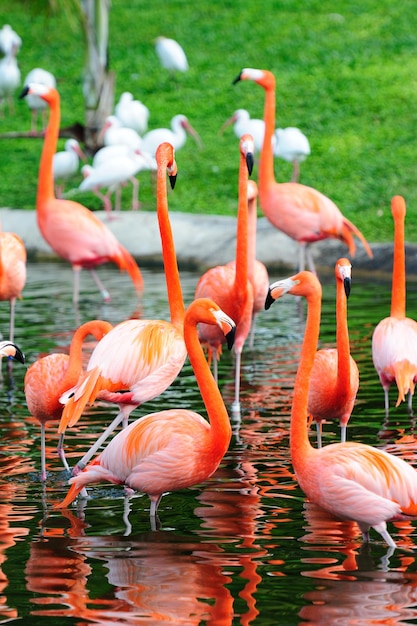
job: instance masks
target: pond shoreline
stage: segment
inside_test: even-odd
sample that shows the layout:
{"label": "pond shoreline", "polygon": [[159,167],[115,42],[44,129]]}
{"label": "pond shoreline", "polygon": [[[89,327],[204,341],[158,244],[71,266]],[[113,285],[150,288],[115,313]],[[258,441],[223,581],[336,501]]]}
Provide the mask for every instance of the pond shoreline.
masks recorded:
{"label": "pond shoreline", "polygon": [[[176,248],[179,268],[203,271],[214,265],[226,263],[234,258],[236,221],[234,217],[191,214],[172,212],[170,216]],[[151,211],[123,211],[115,219],[108,221],[104,210],[95,213],[114,233],[118,239],[131,253],[142,267],[160,267],[162,263],[160,237],[156,213]],[[258,221],[257,258],[265,264],[270,272],[294,272],[297,264],[298,245],[284,234],[276,230],[263,216]],[[1,213],[2,230],[16,233],[24,241],[30,261],[57,259],[55,254],[41,236],[36,221],[36,212],[18,209],[2,208]],[[357,251],[352,263],[355,271],[376,272],[385,275],[392,272],[392,243],[370,243],[374,256],[373,260],[367,256],[361,243],[357,241]],[[340,256],[347,256],[347,247],[336,240],[330,239],[312,244],[313,256],[318,270],[333,270],[333,264]],[[406,244],[407,277],[417,276],[417,245]]]}

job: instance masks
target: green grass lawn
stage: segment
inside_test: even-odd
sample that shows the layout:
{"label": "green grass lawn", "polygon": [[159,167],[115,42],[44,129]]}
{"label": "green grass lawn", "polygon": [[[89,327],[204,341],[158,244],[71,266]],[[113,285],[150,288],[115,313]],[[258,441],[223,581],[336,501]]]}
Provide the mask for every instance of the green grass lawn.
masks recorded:
{"label": "green grass lawn", "polygon": [[[394,4],[389,0],[346,0],[336,3],[325,0],[307,0],[301,3],[287,0],[244,3],[237,0],[180,0],[144,2],[137,0],[113,0],[110,16],[110,68],[116,72],[116,101],[122,91],[130,91],[147,105],[151,112],[149,129],[167,125],[176,113],[184,113],[201,136],[205,148],[199,150],[191,138],[177,155],[179,174],[175,191],[170,197],[170,210],[231,215],[236,213],[238,143],[231,126],[220,136],[219,127],[238,108],[246,108],[253,117],[262,117],[264,93],[261,87],[246,81],[233,86],[232,81],[243,67],[271,69],[277,79],[277,127],[298,126],[309,138],[312,154],[301,168],[301,181],[330,196],[371,242],[392,240],[391,197],[397,194],[405,195],[408,209],[406,231],[408,242],[417,240],[417,144],[415,140],[417,111],[417,30],[415,26],[415,3],[409,0]],[[65,15],[39,14],[40,1],[0,0],[0,26],[9,22],[24,40],[18,58],[23,80],[28,71],[37,65],[55,73],[62,101],[62,126],[84,121],[81,76],[84,52],[81,33],[69,27]],[[0,139],[0,206],[34,209],[41,139]],[[176,38],[186,51],[191,70],[173,80],[160,68],[152,41],[159,34]],[[29,109],[16,95],[14,115],[0,118],[0,132],[28,130],[30,123]],[[141,199],[145,210],[154,210],[155,203],[149,173],[141,173]],[[290,180],[291,165],[277,158],[275,172],[278,181]],[[92,209],[102,208],[100,201],[90,194],[79,194],[74,196]],[[125,190],[124,203],[128,208],[131,190]],[[72,182],[77,188],[82,175]]]}

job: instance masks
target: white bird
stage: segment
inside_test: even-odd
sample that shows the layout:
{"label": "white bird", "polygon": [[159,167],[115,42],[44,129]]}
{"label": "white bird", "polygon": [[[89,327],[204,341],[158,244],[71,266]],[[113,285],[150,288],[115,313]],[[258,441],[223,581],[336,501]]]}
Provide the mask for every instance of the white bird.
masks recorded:
{"label": "white bird", "polygon": [[298,182],[300,171],[300,163],[304,161],[306,157],[310,155],[311,151],[309,142],[306,136],[296,127],[289,127],[282,129],[276,129],[273,138],[273,146],[274,156],[279,157],[293,164],[292,182]]}
{"label": "white bird", "polygon": [[98,140],[103,142],[105,146],[108,146],[118,144],[125,144],[133,151],[142,149],[142,140],[138,133],[131,128],[123,127],[120,121],[114,114],[106,118],[103,128],[100,132]]}
{"label": "white bird", "polygon": [[232,116],[228,118],[222,126],[219,132],[223,132],[229,125],[233,124],[233,131],[239,140],[244,134],[250,134],[254,140],[255,152],[260,153],[263,143],[265,127],[265,122],[261,119],[251,118],[249,112],[244,109],[239,109],[234,112]]}
{"label": "white bird", "polygon": [[170,38],[160,36],[155,39],[155,49],[162,66],[171,72],[178,71],[184,72],[188,70],[188,62],[184,51],[178,42]]}
{"label": "white bird", "polygon": [[[62,150],[54,154],[53,161],[53,174],[55,185],[56,197],[62,197],[65,181],[77,173],[80,159],[85,160],[85,156],[81,149],[77,140],[73,139],[68,139],[65,143],[63,152]],[[61,184],[57,184],[59,180]]]}
{"label": "white bird", "polygon": [[[133,184],[132,205],[132,209],[139,209],[138,195],[139,189],[139,183],[135,176],[140,170],[147,169],[147,163],[143,155],[136,153],[128,154],[105,160],[99,165],[95,167],[87,165],[83,166],[82,172],[85,177],[79,187],[79,191],[92,191],[103,201],[105,210],[110,219],[112,210],[110,198],[111,193],[116,192],[116,210],[120,212],[120,186],[129,180]],[[107,194],[102,194],[99,190],[107,188]]]}
{"label": "white bird", "polygon": [[20,84],[20,79],[21,77],[19,68],[15,57],[12,52],[7,54],[0,61],[0,101],[4,111],[6,102],[8,103],[9,113],[13,113],[14,110],[13,95],[15,91]]}
{"label": "white bird", "polygon": [[[45,100],[34,94],[28,94],[25,99],[31,111],[31,132],[35,134],[37,126],[37,116],[40,111],[42,115],[42,130],[45,130],[48,106]],[[50,88],[56,88],[56,81],[53,74],[41,68],[35,68],[29,72],[24,81],[24,85],[28,85],[32,83],[40,84]]]}
{"label": "white bird", "polygon": [[148,127],[148,122],[150,113],[148,108],[140,101],[134,99],[133,95],[129,92],[124,92],[121,95],[118,103],[115,108],[115,115],[118,119],[123,127],[131,128],[136,131],[139,135],[143,135],[146,131]]}
{"label": "white bird", "polygon": [[157,149],[160,144],[166,142],[170,143],[177,152],[186,143],[187,133],[193,136],[198,146],[201,148],[202,146],[201,138],[197,132],[190,124],[186,116],[181,114],[180,114],[173,117],[171,121],[171,129],[165,128],[154,129],[145,134],[142,139],[142,144],[141,151],[151,155],[154,157]]}
{"label": "white bird", "polygon": [[3,53],[5,55],[12,53],[14,56],[19,52],[22,42],[20,37],[13,29],[9,24],[5,24],[0,30],[0,49]]}

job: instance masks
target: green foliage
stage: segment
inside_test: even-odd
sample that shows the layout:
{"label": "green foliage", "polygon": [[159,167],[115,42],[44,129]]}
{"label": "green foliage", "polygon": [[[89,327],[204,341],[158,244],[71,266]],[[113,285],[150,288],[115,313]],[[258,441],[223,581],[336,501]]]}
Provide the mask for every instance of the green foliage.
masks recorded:
{"label": "green foliage", "polygon": [[[144,2],[140,0],[117,0],[110,5],[110,68],[116,72],[116,101],[122,91],[130,91],[151,109],[149,129],[168,125],[174,114],[184,113],[201,135],[205,148],[200,151],[191,137],[177,156],[179,175],[175,191],[170,197],[170,210],[231,215],[235,213],[238,158],[238,143],[231,126],[220,136],[220,125],[238,108],[246,108],[253,117],[262,117],[264,94],[259,86],[246,82],[232,86],[232,81],[243,67],[269,68],[277,77],[277,127],[298,126],[309,138],[312,154],[301,167],[301,181],[322,191],[336,202],[344,214],[356,224],[370,241],[392,240],[391,197],[399,193],[407,200],[407,239],[414,240],[417,234],[417,199],[416,180],[417,146],[414,136],[417,64],[417,32],[414,26],[415,4],[409,0],[394,4],[388,0],[345,0],[335,3],[325,0],[308,0],[300,4],[289,0],[265,0],[261,3],[245,3],[234,0],[200,0],[194,4],[183,0]],[[69,25],[65,12],[39,12],[39,2],[0,0],[0,25],[9,22],[24,40],[18,59],[23,78],[32,67],[41,66],[56,74],[62,101],[62,126],[84,121],[81,83],[83,40],[81,31]],[[41,141],[37,139],[1,139],[0,177],[1,205],[33,209]],[[191,70],[174,78],[160,68],[152,41],[161,34],[178,40],[186,52]],[[15,116],[6,115],[0,122],[0,132],[28,130],[30,122],[27,106],[16,99]],[[143,210],[154,210],[155,200],[149,173],[140,174]],[[290,180],[291,165],[276,159],[276,180]],[[93,196],[85,194],[82,201],[93,208],[101,208]],[[123,198],[127,209],[130,199],[130,189],[125,190]],[[77,188],[81,177],[73,182]]]}

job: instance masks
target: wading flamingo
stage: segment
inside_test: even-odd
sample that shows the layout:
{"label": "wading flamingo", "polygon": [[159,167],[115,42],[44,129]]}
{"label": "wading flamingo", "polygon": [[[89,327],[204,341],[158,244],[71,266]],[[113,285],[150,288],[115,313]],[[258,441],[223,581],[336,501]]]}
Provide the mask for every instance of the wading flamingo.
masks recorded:
{"label": "wading flamingo", "polygon": [[[239,141],[240,157],[238,184],[238,208],[235,265],[225,265],[213,267],[203,274],[196,285],[195,298],[208,297],[214,299],[219,305],[236,322],[236,333],[234,347],[236,357],[235,374],[235,395],[233,407],[237,412],[240,407],[240,382],[241,356],[244,344],[249,334],[251,325],[253,302],[253,289],[248,276],[248,174],[251,174],[254,160],[254,144],[251,135],[243,135]],[[214,377],[217,382],[217,362],[220,357],[224,336],[216,326],[200,324],[198,331],[200,341],[207,348],[209,356],[209,363],[213,358]]]}
{"label": "wading flamingo", "polygon": [[[108,332],[112,329],[112,325],[106,321],[98,320],[92,320],[79,326],[72,337],[69,354],[55,353],[44,356],[33,363],[27,370],[24,380],[24,389],[28,408],[32,416],[39,421],[41,429],[41,480],[46,481],[46,460],[45,427],[47,422],[60,420],[64,407],[59,400],[61,395],[76,384],[82,373],[82,347],[84,339],[91,334],[99,341]],[[63,446],[63,435],[58,442],[58,454],[65,468],[69,471],[69,467],[66,461]]]}
{"label": "wading flamingo", "polygon": [[221,395],[207,363],[197,335],[197,324],[201,322],[218,326],[228,339],[229,349],[233,343],[234,322],[210,299],[197,299],[187,308],[184,321],[184,337],[188,353],[207,412],[209,421],[192,411],[181,408],[161,411],[140,418],[118,433],[99,456],[86,467],[84,471],[69,480],[71,487],[65,499],[55,508],[68,507],[85,485],[107,481],[149,494],[151,500],[150,513],[152,529],[156,528],[157,509],[163,493],[188,487],[203,482],[215,472],[228,448],[231,437],[230,420]]}
{"label": "wading flamingo", "polygon": [[31,94],[37,95],[50,106],[50,117],[45,136],[40,164],[36,208],[38,226],[44,238],[56,254],[68,261],[72,265],[74,278],[73,303],[77,303],[79,298],[79,275],[82,268],[89,269],[105,301],[110,299],[109,294],[100,281],[95,270],[96,265],[111,261],[121,269],[128,272],[138,294],[143,292],[143,279],[137,264],[131,255],[118,241],[111,231],[90,211],[78,202],[56,198],[54,194],[52,168],[53,156],[56,151],[60,121],[60,98],[56,89],[37,84],[30,84],[24,88],[21,97]]}
{"label": "wading flamingo", "polygon": [[417,322],[410,318],[406,317],[406,284],[404,226],[406,211],[406,206],[404,198],[396,195],[392,200],[392,214],[394,222],[394,239],[391,308],[390,315],[379,322],[374,331],[372,338],[372,358],[384,391],[385,403],[385,413],[388,418],[389,411],[389,390],[391,385],[395,380],[398,390],[397,407],[403,401],[408,393],[408,411],[412,414],[412,400],[417,379]]}
{"label": "wading flamingo", "polygon": [[183,336],[184,306],[174,244],[168,211],[166,176],[168,172],[172,188],[175,184],[177,169],[173,147],[169,144],[162,144],[157,150],[157,212],[162,244],[162,249],[171,321],[157,320],[128,320],[117,325],[98,343],[91,356],[85,373],[74,388],[69,391],[61,400],[66,403],[59,427],[59,432],[63,433],[68,425],[73,426],[79,419],[86,405],[93,403],[96,398],[117,404],[120,410],[114,420],[74,468],[74,473],[79,472],[107,438],[121,422],[126,426],[130,413],[139,405],[160,395],[175,380],[183,365],[187,354]]}
{"label": "wading flamingo", "polygon": [[294,387],[290,432],[290,448],[293,467],[300,486],[309,500],[341,519],[355,521],[361,530],[364,541],[369,542],[369,531],[371,527],[379,533],[391,548],[395,548],[396,544],[388,532],[386,522],[391,520],[417,517],[417,473],[413,467],[398,457],[368,445],[350,442],[330,444],[319,449],[312,448],[308,437],[307,422],[309,385],[319,337],[321,308],[321,284],[313,273],[305,271],[292,277],[272,284],[264,307],[269,308],[272,302],[288,293],[306,298],[308,311],[300,360]]}
{"label": "wading flamingo", "polygon": [[304,269],[306,259],[309,267],[314,272],[314,265],[309,247],[310,243],[328,238],[337,238],[348,246],[350,255],[354,256],[355,248],[354,234],[361,240],[368,255],[372,258],[372,252],[365,238],[355,225],[344,217],[338,208],[331,200],[315,189],[295,182],[277,183],[274,177],[274,159],[272,141],[275,128],[275,78],[271,71],[248,68],[244,68],[234,81],[251,80],[263,87],[265,91],[265,103],[264,110],[265,132],[259,167],[259,188],[260,206],[268,220],[277,228],[299,243],[299,269]]}
{"label": "wading flamingo", "polygon": [[332,419],[339,419],[341,431],[341,442],[346,441],[346,426],[352,412],[359,385],[359,370],[350,352],[347,318],[347,299],[350,293],[351,283],[351,265],[349,259],[342,258],[337,261],[335,266],[336,288],[336,348],[318,350],[315,356],[314,365],[311,373],[308,403],[308,412],[311,418],[316,422],[318,447],[321,447],[321,426],[323,420]]}
{"label": "wading flamingo", "polygon": [[15,307],[16,299],[21,298],[21,294],[26,282],[26,258],[27,260],[26,250],[23,242],[19,236],[11,232],[0,232],[0,300],[8,300],[10,304],[9,327],[9,339],[12,343],[14,339],[15,317]]}
{"label": "wading flamingo", "polygon": [[[248,200],[248,280],[251,282],[253,290],[253,300],[252,317],[249,346],[253,348],[256,317],[260,311],[264,309],[264,305],[269,286],[269,279],[268,272],[264,264],[260,261],[256,259],[256,242],[257,220],[257,206],[258,188],[256,182],[252,180],[248,180],[247,186]],[[235,259],[227,264],[235,268]]]}

